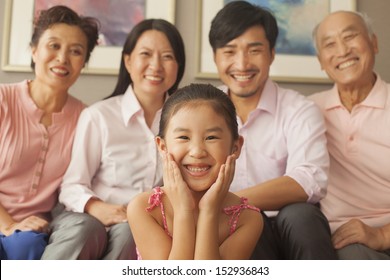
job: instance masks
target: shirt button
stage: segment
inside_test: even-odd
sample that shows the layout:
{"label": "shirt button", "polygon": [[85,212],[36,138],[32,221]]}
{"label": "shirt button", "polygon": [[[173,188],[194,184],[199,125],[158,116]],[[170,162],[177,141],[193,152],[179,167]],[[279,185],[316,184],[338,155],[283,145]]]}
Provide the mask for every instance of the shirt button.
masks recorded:
{"label": "shirt button", "polygon": [[37,184],[33,184],[32,187],[33,189],[37,189],[38,187],[38,185]]}
{"label": "shirt button", "polygon": [[34,174],[38,177],[40,177],[42,175],[41,172],[37,172]]}
{"label": "shirt button", "polygon": [[38,163],[43,163],[44,161],[43,157],[42,159],[41,157],[39,160],[38,158]]}
{"label": "shirt button", "polygon": [[48,139],[48,135],[46,134],[44,134],[43,137],[44,139]]}
{"label": "shirt button", "polygon": [[42,151],[47,151],[49,149],[45,146],[43,146],[42,149]]}

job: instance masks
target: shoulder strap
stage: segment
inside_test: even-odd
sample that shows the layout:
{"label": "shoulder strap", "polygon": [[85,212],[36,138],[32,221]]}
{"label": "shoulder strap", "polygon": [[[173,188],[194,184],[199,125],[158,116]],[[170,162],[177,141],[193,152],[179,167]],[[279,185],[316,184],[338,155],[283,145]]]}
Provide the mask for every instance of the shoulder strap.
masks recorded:
{"label": "shoulder strap", "polygon": [[235,205],[227,207],[223,209],[225,214],[229,216],[231,216],[229,220],[230,230],[230,234],[234,233],[237,227],[238,220],[242,210],[246,209],[250,209],[255,211],[260,212],[260,209],[254,206],[248,204],[248,199],[243,197],[241,197],[241,204],[239,205]]}
{"label": "shoulder strap", "polygon": [[162,202],[162,195],[164,194],[161,188],[162,187],[155,187],[153,190],[153,192],[149,198],[149,200],[148,202],[150,206],[145,209],[149,212],[151,211],[156,207],[160,207],[163,221],[164,229],[167,234],[171,237],[172,237],[169,231],[168,230],[167,222],[165,213],[164,206]]}

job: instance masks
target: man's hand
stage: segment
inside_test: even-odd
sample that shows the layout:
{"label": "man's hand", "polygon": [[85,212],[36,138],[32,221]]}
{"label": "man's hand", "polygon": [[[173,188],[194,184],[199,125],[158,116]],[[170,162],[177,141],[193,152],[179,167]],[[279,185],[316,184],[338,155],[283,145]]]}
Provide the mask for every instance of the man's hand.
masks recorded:
{"label": "man's hand", "polygon": [[332,241],[335,249],[340,249],[348,245],[356,243],[362,244],[372,249],[377,250],[386,250],[384,242],[385,239],[384,234],[381,228],[374,228],[369,226],[365,224],[361,221],[357,219],[353,219],[339,227],[335,232],[332,237]]}

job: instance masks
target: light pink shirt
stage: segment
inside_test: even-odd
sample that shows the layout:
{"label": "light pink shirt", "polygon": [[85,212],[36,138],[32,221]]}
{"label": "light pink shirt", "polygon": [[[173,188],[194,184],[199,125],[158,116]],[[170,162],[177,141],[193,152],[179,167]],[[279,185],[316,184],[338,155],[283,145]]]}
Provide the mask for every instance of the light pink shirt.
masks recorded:
{"label": "light pink shirt", "polygon": [[72,155],[72,159],[61,186],[60,201],[70,210],[77,212],[84,212],[85,203],[92,197],[96,197],[108,203],[126,205],[137,194],[162,184],[162,168],[154,138],[158,132],[158,127],[161,114],[161,110],[157,112],[151,128],[147,126],[144,116],[144,113],[130,85],[125,94],[101,101],[85,109],[82,113],[77,126]]}
{"label": "light pink shirt", "polygon": [[[289,176],[299,183],[308,196],[308,202],[315,203],[325,196],[326,190],[329,159],[326,147],[325,127],[322,115],[314,103],[295,91],[281,88],[269,79],[266,84],[256,109],[251,112],[245,125],[238,117],[239,132],[244,138],[244,143],[240,156],[237,160],[234,178],[230,190],[235,191],[241,190],[281,176]],[[221,88],[227,93],[227,87]]]}
{"label": "light pink shirt", "polygon": [[353,218],[359,219],[370,226],[375,227],[382,226],[390,223],[390,85],[385,83],[378,75],[375,85],[365,100],[354,107],[350,114],[341,103],[336,85],[331,90],[315,94],[311,97],[318,105],[324,114],[327,128],[328,147],[331,158],[329,183],[327,196],[321,202],[321,208],[328,219],[333,233],[341,225]]}
{"label": "light pink shirt", "polygon": [[49,213],[57,202],[58,196],[57,190],[70,160],[72,143],[77,120],[84,105],[78,100],[70,96],[61,112],[52,114],[52,124],[47,129],[40,122],[44,112],[37,107],[29,95],[28,80],[20,83],[0,85],[0,202],[12,217],[16,220],[21,220],[32,215],[40,215],[50,220]]}

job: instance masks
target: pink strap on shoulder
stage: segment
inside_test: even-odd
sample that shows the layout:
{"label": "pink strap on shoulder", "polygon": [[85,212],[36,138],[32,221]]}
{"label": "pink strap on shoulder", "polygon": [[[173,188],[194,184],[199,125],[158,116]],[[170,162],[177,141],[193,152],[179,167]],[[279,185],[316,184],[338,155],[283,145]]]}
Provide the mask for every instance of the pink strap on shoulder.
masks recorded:
{"label": "pink strap on shoulder", "polygon": [[229,220],[230,230],[230,234],[232,234],[235,232],[240,214],[241,214],[242,210],[246,209],[250,209],[255,211],[260,212],[260,209],[254,206],[248,204],[248,199],[243,197],[241,197],[241,204],[239,205],[235,205],[227,207],[223,209],[225,214],[231,216]]}
{"label": "pink strap on shoulder", "polygon": [[163,220],[164,229],[167,234],[171,237],[172,237],[169,231],[168,230],[167,222],[165,213],[164,206],[162,202],[162,195],[164,194],[161,188],[162,187],[156,187],[152,190],[154,191],[149,198],[148,202],[150,206],[145,209],[149,212],[151,211],[156,207],[160,207]]}

